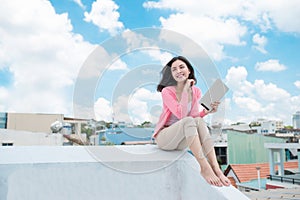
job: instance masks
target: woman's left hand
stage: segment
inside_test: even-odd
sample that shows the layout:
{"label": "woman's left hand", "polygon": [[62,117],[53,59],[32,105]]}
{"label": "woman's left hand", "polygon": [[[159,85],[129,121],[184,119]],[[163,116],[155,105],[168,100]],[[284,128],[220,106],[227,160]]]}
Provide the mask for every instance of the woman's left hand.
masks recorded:
{"label": "woman's left hand", "polygon": [[206,111],[206,114],[213,113],[217,112],[219,104],[221,103],[219,102],[215,102],[211,104],[211,108],[208,112],[208,110],[204,110]]}

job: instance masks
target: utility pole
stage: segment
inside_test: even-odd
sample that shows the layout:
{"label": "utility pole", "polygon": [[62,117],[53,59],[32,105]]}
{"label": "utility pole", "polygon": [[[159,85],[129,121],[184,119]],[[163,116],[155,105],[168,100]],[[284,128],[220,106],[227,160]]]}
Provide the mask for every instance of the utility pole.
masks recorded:
{"label": "utility pole", "polygon": [[260,170],[261,168],[260,167],[256,167],[258,179],[258,189],[260,190],[261,189],[260,178]]}

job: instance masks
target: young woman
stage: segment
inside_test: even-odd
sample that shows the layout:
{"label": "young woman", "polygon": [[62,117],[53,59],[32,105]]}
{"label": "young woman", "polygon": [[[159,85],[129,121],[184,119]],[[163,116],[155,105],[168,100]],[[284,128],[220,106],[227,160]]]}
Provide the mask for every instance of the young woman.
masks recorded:
{"label": "young woman", "polygon": [[153,136],[157,143],[158,147],[164,150],[182,150],[189,147],[200,166],[202,175],[209,184],[216,186],[229,186],[231,181],[224,175],[219,167],[215,154],[213,142],[208,131],[206,124],[202,118],[207,114],[216,112],[219,104],[219,102],[213,103],[210,111],[205,110],[199,111],[199,101],[201,96],[201,92],[199,88],[195,87],[196,81],[193,67],[185,57],[180,56],[172,58],[163,69],[162,72],[162,79],[157,87],[157,91],[161,92],[163,101],[163,109],[159,120],[156,126],[155,131]]}

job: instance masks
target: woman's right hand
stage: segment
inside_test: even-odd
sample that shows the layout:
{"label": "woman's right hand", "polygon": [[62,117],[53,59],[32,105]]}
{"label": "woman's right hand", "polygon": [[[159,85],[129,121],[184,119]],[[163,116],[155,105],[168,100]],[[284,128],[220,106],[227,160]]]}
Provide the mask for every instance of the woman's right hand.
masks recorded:
{"label": "woman's right hand", "polygon": [[195,83],[194,79],[187,79],[184,87],[184,90],[188,91],[194,84]]}

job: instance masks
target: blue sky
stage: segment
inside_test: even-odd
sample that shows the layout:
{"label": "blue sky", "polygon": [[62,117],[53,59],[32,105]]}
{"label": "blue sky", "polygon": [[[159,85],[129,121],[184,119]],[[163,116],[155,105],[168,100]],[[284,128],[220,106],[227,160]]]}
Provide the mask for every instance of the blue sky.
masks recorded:
{"label": "blue sky", "polygon": [[[300,58],[299,54],[300,42],[300,2],[296,0],[252,1],[245,0],[217,1],[188,0],[183,2],[178,0],[159,0],[155,1],[139,0],[134,1],[90,0],[32,0],[24,1],[12,0],[1,3],[0,14],[0,112],[60,113],[71,116],[101,119],[108,121],[112,120],[127,121],[137,124],[146,121],[156,122],[161,106],[160,94],[155,91],[155,82],[159,80],[160,69],[174,54],[173,49],[149,48],[144,42],[143,36],[134,31],[145,28],[156,28],[173,31],[191,40],[205,51],[212,62],[220,77],[231,89],[221,103],[220,113],[207,117],[208,122],[229,124],[239,122],[249,123],[260,118],[283,121],[285,125],[292,125],[291,115],[300,110]],[[76,94],[79,82],[84,90],[92,89],[92,97],[79,93],[82,103],[78,105]],[[198,77],[198,85],[205,93],[209,84],[200,70]],[[182,44],[182,54],[188,58],[204,56],[202,55],[193,55],[193,49]],[[118,51],[132,45],[136,45],[134,50],[118,55]],[[101,64],[110,63],[101,75],[98,69]],[[165,40],[181,43],[169,35]],[[97,49],[101,52],[100,59],[99,55],[91,56]],[[87,67],[89,71],[82,70],[87,64],[96,68]],[[88,108],[84,107],[86,102],[91,102]],[[160,35],[152,37],[161,40]],[[84,97],[91,98],[87,101],[83,100]]]}

